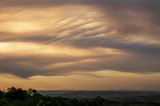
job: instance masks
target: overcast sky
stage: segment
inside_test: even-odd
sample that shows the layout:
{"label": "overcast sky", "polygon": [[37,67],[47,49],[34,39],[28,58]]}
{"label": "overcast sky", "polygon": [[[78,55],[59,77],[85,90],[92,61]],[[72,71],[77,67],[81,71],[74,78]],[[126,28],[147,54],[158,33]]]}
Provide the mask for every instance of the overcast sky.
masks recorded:
{"label": "overcast sky", "polygon": [[116,89],[152,90],[160,90],[160,12],[160,0],[73,0],[1,0],[0,3],[0,73],[1,83],[0,88],[4,89],[11,86],[26,88],[31,87],[38,89],[97,89],[101,90]]}

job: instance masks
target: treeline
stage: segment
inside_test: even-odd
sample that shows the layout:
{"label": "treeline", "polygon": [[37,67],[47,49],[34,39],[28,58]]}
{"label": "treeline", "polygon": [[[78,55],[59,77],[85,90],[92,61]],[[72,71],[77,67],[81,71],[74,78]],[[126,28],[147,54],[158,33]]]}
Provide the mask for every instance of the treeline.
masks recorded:
{"label": "treeline", "polygon": [[24,90],[20,88],[16,88],[12,87],[13,88],[8,88],[7,91],[0,91],[0,106],[160,106],[160,104],[156,103],[152,103],[148,102],[147,103],[143,102],[129,101],[124,101],[110,100],[99,97],[98,97],[94,99],[86,99],[88,98],[78,99],[74,98],[72,99],[59,97],[55,97],[43,96],[36,91],[37,90],[32,89]]}

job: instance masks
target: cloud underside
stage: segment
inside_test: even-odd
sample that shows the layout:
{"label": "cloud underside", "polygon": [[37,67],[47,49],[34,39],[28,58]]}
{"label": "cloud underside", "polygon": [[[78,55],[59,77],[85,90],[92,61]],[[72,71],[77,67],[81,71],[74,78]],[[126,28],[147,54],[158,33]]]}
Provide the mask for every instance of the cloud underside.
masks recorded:
{"label": "cloud underside", "polygon": [[40,3],[37,3],[37,0],[33,1],[27,0],[8,0],[4,1],[0,1],[0,24],[0,72],[3,73],[12,74],[21,77],[27,77],[39,75],[52,76],[61,75],[65,75],[75,71],[82,72],[89,72],[106,70],[111,70],[136,73],[159,73],[160,71],[160,32],[160,15],[159,13],[160,9],[158,0],[140,0],[142,1],[134,0],[123,0],[119,1],[113,0],[102,0],[98,1],[92,0],[75,0],[74,2],[70,0],[45,0],[40,0]]}

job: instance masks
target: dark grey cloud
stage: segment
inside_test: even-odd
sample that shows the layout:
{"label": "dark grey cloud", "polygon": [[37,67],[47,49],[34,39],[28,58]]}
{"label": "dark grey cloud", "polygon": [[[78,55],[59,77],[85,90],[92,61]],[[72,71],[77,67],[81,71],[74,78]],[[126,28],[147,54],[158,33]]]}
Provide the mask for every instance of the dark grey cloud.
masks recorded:
{"label": "dark grey cloud", "polygon": [[[160,58],[154,57],[131,55],[133,56],[120,55],[98,54],[96,55],[84,56],[80,57],[66,56],[47,56],[39,55],[41,56],[36,55],[14,56],[5,56],[5,58],[0,59],[0,65],[1,63],[0,72],[3,73],[11,74],[24,78],[29,77],[37,75],[54,76],[61,75],[65,75],[75,71],[88,72],[98,71],[105,70],[114,70],[123,72],[146,73],[155,73],[159,72],[159,68]],[[95,59],[95,61],[86,61],[89,59]]]}
{"label": "dark grey cloud", "polygon": [[152,44],[145,44],[145,42],[129,42],[124,39],[109,38],[99,37],[101,38],[94,37],[96,38],[88,38],[84,39],[86,38],[71,40],[67,40],[63,42],[66,42],[72,45],[83,48],[92,48],[96,47],[109,48],[119,49],[123,50],[127,52],[131,52],[136,53],[140,55],[146,55],[159,56],[160,52],[160,45]]}
{"label": "dark grey cloud", "polygon": [[67,56],[57,56],[35,55],[25,55],[23,56],[2,56],[5,58],[0,59],[0,64],[1,64],[0,68],[0,72],[3,73],[12,74],[21,77],[28,77],[36,75],[50,75],[49,73],[53,72],[52,73],[51,75],[59,75],[61,73],[66,73],[59,70],[54,70],[54,66],[50,68],[49,68],[46,66],[54,65],[58,63],[62,63],[75,62],[82,60],[84,58],[79,58]]}
{"label": "dark grey cloud", "polygon": [[152,59],[145,57],[146,58],[142,57],[137,57],[139,56],[131,57],[125,57],[121,56],[123,57],[112,57],[112,59],[108,58],[105,58],[100,61],[90,62],[79,62],[77,65],[77,63],[63,67],[59,67],[58,70],[68,69],[69,70],[78,70],[82,71],[81,70],[89,71],[106,70],[118,70],[123,72],[127,72],[142,73],[152,73],[159,72],[159,67],[158,69],[159,63],[159,57],[158,59],[156,58]]}
{"label": "dark grey cloud", "polygon": [[[78,20],[73,19],[71,23],[69,23],[70,26],[60,29],[56,34],[43,33],[40,32],[36,34],[15,34],[3,32],[0,32],[0,42],[20,42],[35,43],[53,46],[55,43],[64,44],[74,47],[91,50],[89,49],[101,48],[108,49],[106,48],[116,49],[125,52],[130,55],[117,55],[101,54],[94,56],[94,55],[83,57],[76,57],[72,56],[70,57],[65,55],[61,56],[37,56],[33,55],[27,56],[7,56],[4,58],[0,59],[0,72],[5,73],[10,73],[22,77],[27,77],[37,75],[61,75],[74,71],[89,71],[110,70],[123,71],[127,72],[142,73],[160,73],[160,12],[160,1],[158,0],[93,0],[34,0],[7,0],[3,1],[0,1],[0,8],[12,8],[17,6],[24,7],[31,7],[35,8],[42,7],[51,7],[70,4],[70,6],[77,4],[79,4],[93,7],[99,11],[104,17],[93,17],[93,21],[71,26],[72,24],[77,23]],[[90,28],[82,27],[95,21],[99,21],[104,23],[103,26],[98,26]],[[54,66],[54,64],[68,63],[73,62],[72,64],[68,64],[60,66]],[[97,61],[84,61],[88,59],[97,59]],[[69,32],[69,34],[64,37],[63,32]],[[87,20],[86,14],[83,18]],[[70,17],[66,17],[66,19],[61,20],[67,20]],[[4,12],[1,9],[0,12]],[[104,26],[107,29],[103,29]]]}

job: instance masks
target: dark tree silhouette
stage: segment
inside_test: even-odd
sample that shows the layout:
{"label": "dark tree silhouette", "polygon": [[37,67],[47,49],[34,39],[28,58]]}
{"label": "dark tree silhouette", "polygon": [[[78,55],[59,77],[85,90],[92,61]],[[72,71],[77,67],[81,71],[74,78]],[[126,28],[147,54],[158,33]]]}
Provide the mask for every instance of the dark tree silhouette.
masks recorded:
{"label": "dark tree silhouette", "polygon": [[9,88],[8,87],[6,94],[6,98],[10,100],[25,100],[27,98],[28,94],[26,90],[23,90],[20,88],[17,89],[13,87]]}
{"label": "dark tree silhouette", "polygon": [[4,97],[5,93],[5,92],[0,90],[0,99],[2,99]]}
{"label": "dark tree silhouette", "polygon": [[[124,99],[122,102],[121,100],[116,98],[112,99],[106,99],[99,97],[92,99],[87,98],[75,99],[77,98],[70,99],[72,98],[55,97],[43,96],[36,91],[37,90],[32,89],[24,90],[20,88],[10,87],[12,88],[8,88],[6,92],[4,91],[0,91],[0,106],[160,106],[160,103],[158,102],[143,101],[139,101],[139,98],[132,98],[131,100],[127,99]],[[150,99],[153,101],[155,98],[155,101],[160,101],[160,96],[156,96]],[[147,99],[143,99],[145,100]],[[149,100],[148,98],[147,100]]]}

